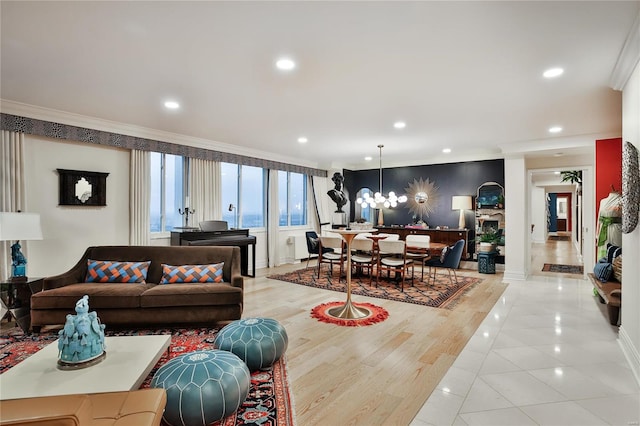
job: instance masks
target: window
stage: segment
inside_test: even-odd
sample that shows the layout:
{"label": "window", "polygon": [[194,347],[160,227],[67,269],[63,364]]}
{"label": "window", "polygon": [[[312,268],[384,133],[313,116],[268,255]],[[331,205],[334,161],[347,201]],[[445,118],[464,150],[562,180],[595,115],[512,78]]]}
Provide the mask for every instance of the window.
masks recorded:
{"label": "window", "polygon": [[265,226],[265,192],[266,172],[263,168],[225,163],[221,163],[222,177],[222,195],[223,207],[222,218],[228,222],[230,227],[245,228],[259,228]]}
{"label": "window", "polygon": [[[370,223],[375,223],[374,218],[375,209],[370,207],[368,204],[362,205],[356,203],[355,208],[355,216],[356,220],[360,218],[364,219]],[[374,195],[373,191],[368,188],[361,188],[357,193],[357,198],[365,198],[365,194],[368,194],[369,197],[373,197]]]}
{"label": "window", "polygon": [[185,159],[180,156],[151,152],[151,181],[150,232],[166,232],[171,231],[174,227],[178,227],[182,226],[183,220],[183,216],[178,212],[178,208],[183,208],[183,200]]}
{"label": "window", "polygon": [[279,215],[279,226],[299,226],[307,224],[307,215],[306,176],[302,174],[282,171],[278,171]]}

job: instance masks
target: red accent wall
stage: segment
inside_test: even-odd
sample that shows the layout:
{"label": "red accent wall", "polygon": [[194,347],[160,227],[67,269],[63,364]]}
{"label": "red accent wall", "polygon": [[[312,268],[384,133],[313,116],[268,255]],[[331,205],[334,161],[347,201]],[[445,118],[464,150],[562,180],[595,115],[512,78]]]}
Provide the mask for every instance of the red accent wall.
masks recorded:
{"label": "red accent wall", "polygon": [[611,139],[596,140],[595,149],[595,183],[596,197],[595,204],[597,210],[600,200],[608,196],[611,191],[611,184],[618,192],[622,192],[622,138],[613,138]]}

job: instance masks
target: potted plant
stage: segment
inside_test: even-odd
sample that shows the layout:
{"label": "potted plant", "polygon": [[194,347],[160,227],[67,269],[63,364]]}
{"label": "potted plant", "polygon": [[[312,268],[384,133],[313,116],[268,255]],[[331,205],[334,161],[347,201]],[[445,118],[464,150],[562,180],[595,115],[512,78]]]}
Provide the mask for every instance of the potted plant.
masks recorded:
{"label": "potted plant", "polygon": [[504,208],[504,195],[500,194],[497,199],[497,208],[502,209]]}
{"label": "potted plant", "polygon": [[486,228],[479,238],[480,243],[479,252],[490,252],[495,251],[497,246],[498,240],[497,232],[492,228]]}
{"label": "potted plant", "polygon": [[560,171],[561,177],[561,182],[568,182],[572,183],[577,184],[577,192],[580,196],[582,192],[582,170],[572,170],[570,171]]}

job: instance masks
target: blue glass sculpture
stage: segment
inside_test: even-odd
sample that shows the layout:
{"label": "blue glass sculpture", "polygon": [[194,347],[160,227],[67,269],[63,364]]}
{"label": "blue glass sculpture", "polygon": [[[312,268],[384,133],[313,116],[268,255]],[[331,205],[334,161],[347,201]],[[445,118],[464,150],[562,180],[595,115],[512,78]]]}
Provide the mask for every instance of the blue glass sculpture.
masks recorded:
{"label": "blue glass sculpture", "polygon": [[88,295],[84,295],[76,304],[75,309],[77,315],[67,315],[64,327],[59,332],[58,346],[59,352],[58,367],[61,369],[76,369],[86,367],[98,363],[106,356],[105,335],[104,333],[105,325],[101,323],[95,311],[89,313]]}

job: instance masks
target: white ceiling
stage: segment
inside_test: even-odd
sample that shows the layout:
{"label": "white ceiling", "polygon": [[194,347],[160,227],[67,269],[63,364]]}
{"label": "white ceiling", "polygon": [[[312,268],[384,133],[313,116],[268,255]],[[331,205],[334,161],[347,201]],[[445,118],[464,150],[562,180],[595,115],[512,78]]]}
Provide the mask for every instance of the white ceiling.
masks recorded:
{"label": "white ceiling", "polygon": [[[621,135],[621,94],[608,87],[611,73],[640,5],[640,1],[536,2],[170,2],[15,2],[1,1],[1,93],[3,105],[22,103],[205,140],[214,150],[234,145],[244,153],[317,167],[378,168],[378,144],[383,144],[383,166],[421,164],[472,158],[497,158],[508,152],[538,150],[571,152],[572,147],[585,147],[597,138]],[[274,69],[274,61],[282,54],[297,60],[298,68],[287,75]],[[541,72],[556,65],[566,69],[562,78],[545,80]],[[165,99],[176,99],[183,107],[170,113],[161,105]],[[560,135],[552,135],[546,130],[554,124],[565,128]],[[395,120],[404,120],[408,127],[398,131],[391,126]],[[448,157],[440,152],[445,146],[454,150]],[[297,138],[304,135],[310,142],[300,145]],[[373,162],[362,161],[365,155],[373,156]]]}

